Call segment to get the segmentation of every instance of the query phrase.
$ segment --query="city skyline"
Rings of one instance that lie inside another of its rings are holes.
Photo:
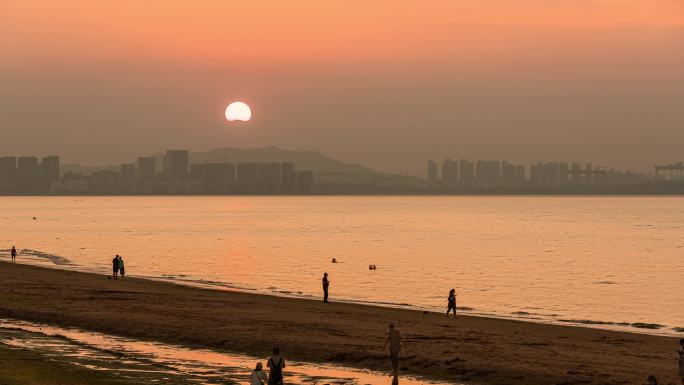
[[[680,162],[655,166],[653,174],[611,169],[589,162],[538,161],[529,165],[513,163],[507,160],[461,159],[428,160],[425,175],[419,178],[379,173],[361,165],[349,165],[327,158],[335,167],[329,168],[304,161],[319,172],[315,188],[313,171],[297,171],[295,162],[291,161],[292,152],[269,147],[279,155],[270,154],[270,160],[264,161],[264,154],[258,152],[239,159],[229,153],[218,153],[211,157],[201,153],[192,155],[187,149],[170,149],[154,156],[139,156],[135,160],[114,166],[93,168],[88,171],[78,171],[73,166],[61,166],[60,157],[53,155],[39,159],[33,156],[0,156],[0,194],[104,194],[127,195],[266,194],[385,194],[453,194],[473,193],[478,194],[501,193],[530,194],[556,194],[564,191],[569,193],[626,194],[643,193],[666,194],[679,193],[684,176],[684,164]],[[280,160],[275,162],[273,156],[279,156]]]
[[[0,195],[27,194],[108,194],[121,195],[168,194],[181,195],[204,194],[306,194],[314,192],[314,172],[298,170],[293,162],[199,162],[191,163],[189,150],[172,149],[166,151],[159,166],[156,157],[138,157],[135,163],[123,163],[114,169],[104,169],[85,174],[71,171],[61,171],[60,156],[43,157],[38,163],[38,158],[33,156],[0,156]]]
[[[547,158],[533,158],[529,161],[520,161],[515,158],[504,158],[495,154],[491,157],[458,155],[436,156],[428,157],[428,159],[438,159],[459,161],[464,159],[483,160],[493,160],[512,163],[529,167],[539,162],[578,163],[582,164],[591,163],[607,170],[629,171],[637,173],[654,174],[654,170],[658,167],[663,167],[681,162],[684,158],[684,151],[680,157],[670,158],[660,163],[644,164],[635,168],[625,168],[600,162],[595,159],[574,157],[564,158],[553,157]],[[108,168],[131,162],[131,159],[150,158],[157,158],[164,155],[164,151],[152,151],[143,155],[135,155],[131,158],[120,157],[120,161],[114,162],[99,161],[95,159],[91,162],[64,161],[64,157],[60,155],[61,164],[67,166],[82,166],[88,168]],[[419,166],[424,163],[419,161],[415,173],[407,173],[375,169],[375,171],[405,176],[428,177],[424,166]],[[40,158],[52,156],[57,151],[47,151],[43,156],[32,153],[28,154],[8,152],[0,152],[0,156],[11,156],[18,157],[27,156]],[[282,149],[276,145],[250,148],[234,148],[238,150],[257,150],[273,148]],[[216,147],[203,150],[186,149],[191,153],[201,153],[230,147]],[[373,169],[369,164],[337,158],[335,160],[350,164],[358,164]],[[322,153],[315,150],[302,150],[306,152]],[[295,149],[283,149],[285,151],[303,151]]]

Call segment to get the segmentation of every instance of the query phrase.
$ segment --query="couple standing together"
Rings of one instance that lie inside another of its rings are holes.
[[[116,255],[113,259],[112,261],[112,265],[113,269],[112,279],[116,279],[119,275],[123,280],[125,276],[124,262],[121,256],[120,255]]]
[[[271,385],[283,385],[283,369],[285,366],[285,361],[280,355],[280,349],[276,346],[273,350],[273,355],[268,359],[267,364],[270,370],[268,377],[263,370],[263,366],[261,362],[257,362],[256,368],[252,372],[250,378],[250,385],[262,385],[266,384]]]

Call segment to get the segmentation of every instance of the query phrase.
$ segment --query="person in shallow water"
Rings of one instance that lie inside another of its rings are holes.
[[[283,368],[285,368],[285,363],[284,359],[280,355],[280,349],[277,347],[273,347],[273,354],[268,360],[267,365],[270,369],[270,372],[268,380],[268,385],[283,385]]]
[[[11,253],[11,260],[12,262],[16,262],[17,251],[15,247],[16,246],[12,246]]]
[[[250,385],[263,385],[265,384],[267,380],[267,376],[265,372],[263,370],[263,366],[261,362],[256,363],[256,367],[252,372],[250,376]]]
[[[390,324],[388,330],[387,337],[384,344],[383,349],[384,350],[389,346],[390,356],[394,374],[398,373],[399,367],[399,354],[403,349],[403,339],[398,329],[396,329],[394,324]]]
[[[446,314],[447,318],[448,317],[451,310],[453,309],[453,313],[455,318],[456,316],[456,294],[455,289],[452,288],[449,293],[448,300],[448,308]]]
[[[119,270],[119,274],[122,280],[125,276],[124,262],[121,256],[118,256]]]
[[[328,278],[328,273],[324,273],[324,275],[322,279],[322,283],[324,295],[323,301],[324,303],[328,303],[328,291],[330,282]]]
[[[113,258],[112,263],[112,267],[113,271],[112,275],[112,279],[117,279],[119,270],[119,255],[117,255]]]

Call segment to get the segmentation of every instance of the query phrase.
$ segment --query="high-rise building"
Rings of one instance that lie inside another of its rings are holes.
[[[541,162],[537,162],[536,164],[531,166],[530,171],[530,179],[531,183],[538,185],[554,186],[559,183],[559,162],[549,162],[545,163]]]
[[[212,183],[223,183],[233,181],[235,177],[235,165],[232,163],[207,163],[206,166],[206,178],[207,182]]]
[[[442,180],[447,183],[454,183],[458,182],[459,177],[458,168],[458,162],[447,158],[442,164]]]
[[[7,156],[3,157],[0,157],[0,193],[7,194],[13,193],[17,192],[18,188],[17,183],[17,158],[12,156]]]
[[[18,157],[17,174],[17,184],[21,193],[36,193],[40,188],[42,180],[41,182],[40,168],[36,157],[28,156]]]
[[[248,163],[237,163],[237,180],[241,182],[248,181],[257,181],[257,164],[252,162]]]
[[[437,171],[437,163],[433,160],[428,160],[427,163],[427,176],[429,181],[432,182],[436,182],[438,178]]]
[[[57,156],[48,156],[41,159],[41,168],[42,188],[45,190],[49,190],[54,183],[60,179],[60,158]]]
[[[201,182],[204,192],[217,193],[227,192],[228,187],[228,183],[235,181],[235,164],[231,163],[205,163],[203,164],[192,164],[191,167],[190,178],[194,181]]]
[[[544,184],[549,185],[557,185],[559,182],[559,162],[547,162],[544,167]]]
[[[314,173],[311,171],[300,171],[298,174],[298,188],[299,192],[306,193],[310,193],[314,191]]]
[[[568,184],[570,179],[570,171],[568,163],[563,162],[559,162],[561,163],[558,163],[558,183],[561,184]]]
[[[291,193],[297,191],[297,174],[294,163],[286,162],[281,164],[282,190],[283,192],[287,193]]]
[[[503,161],[501,164],[501,181],[506,184],[510,185],[516,183],[516,170],[517,172],[516,166],[512,164],[507,161]]]
[[[189,179],[189,170],[190,166],[189,155],[189,150],[167,150],[164,160],[164,168],[167,179],[171,181],[183,181]]]
[[[466,159],[459,159],[459,173],[460,181],[464,183],[472,183],[475,179],[475,169],[474,162],[469,161]]]
[[[234,182],[236,179],[236,165],[233,163],[224,163],[224,171],[221,172],[225,172],[225,179],[229,182]]]
[[[156,161],[154,157],[139,157],[137,161],[137,176],[139,180],[144,181],[148,181],[153,180],[156,173]]]
[[[570,173],[571,181],[573,184],[577,184],[582,182],[582,175],[581,164],[575,162],[571,164]]]
[[[135,164],[131,163],[127,163],[125,164],[121,164],[120,168],[119,179],[120,181],[125,182],[130,182],[135,180],[136,176]]]
[[[266,190],[265,192],[271,193],[275,193],[279,191],[281,183],[281,165],[278,163],[258,163],[257,166],[257,179],[263,182]]]
[[[479,184],[498,184],[501,180],[501,161],[491,161],[479,160],[476,164],[476,179]]]
[[[595,176],[593,172],[594,168],[592,164],[593,163],[587,162],[585,165],[585,176],[584,180],[589,183],[593,183],[595,178],[593,177]]]
[[[204,182],[207,178],[207,164],[205,163],[195,163],[197,164],[192,164],[190,167],[190,179],[193,181],[200,182]]]
[[[521,184],[525,183],[527,179],[526,176],[526,171],[525,166],[521,165],[517,165],[519,166],[516,166],[516,182],[517,184]]]
[[[113,191],[119,176],[117,172],[113,170],[100,170],[92,173],[89,180],[89,191],[95,193],[101,193],[108,194]]]
[[[543,164],[540,160],[537,163],[530,166],[530,182],[533,184],[538,185],[542,184],[543,180],[543,174],[542,170],[543,168]]]

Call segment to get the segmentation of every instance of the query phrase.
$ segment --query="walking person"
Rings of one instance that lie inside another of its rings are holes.
[[[679,344],[680,342],[680,347],[678,351],[677,350],[678,356],[678,364],[679,374],[682,384],[683,385],[684,385],[684,339],[680,339]]]
[[[263,366],[261,362],[256,363],[256,367],[252,372],[250,376],[250,385],[265,385],[267,380],[267,376],[265,372],[263,370]]]
[[[324,273],[324,275],[322,279],[322,283],[324,295],[323,303],[328,303],[328,291],[330,282],[328,278],[328,273]]]
[[[447,318],[448,317],[451,310],[453,309],[453,313],[455,318],[456,316],[456,293],[455,289],[452,288],[449,293],[448,300],[448,308],[446,314]]]
[[[14,263],[16,263],[17,250],[16,250],[15,246],[12,246],[11,251],[11,261]]]
[[[393,373],[398,373],[399,369],[399,354],[403,349],[403,339],[398,329],[396,329],[394,324],[390,324],[386,339],[383,348],[384,351],[389,344],[389,350],[393,369]]]
[[[113,270],[112,279],[117,279],[119,270],[119,255],[117,255],[113,258],[112,263],[112,268]]]
[[[267,365],[270,369],[268,381],[268,385],[283,385],[283,368],[285,368],[285,363],[284,359],[280,355],[280,351],[279,347],[273,347],[273,354],[268,360]]]
[[[124,262],[121,256],[118,256],[119,268],[119,274],[122,280],[123,278],[124,280],[125,276]]]

